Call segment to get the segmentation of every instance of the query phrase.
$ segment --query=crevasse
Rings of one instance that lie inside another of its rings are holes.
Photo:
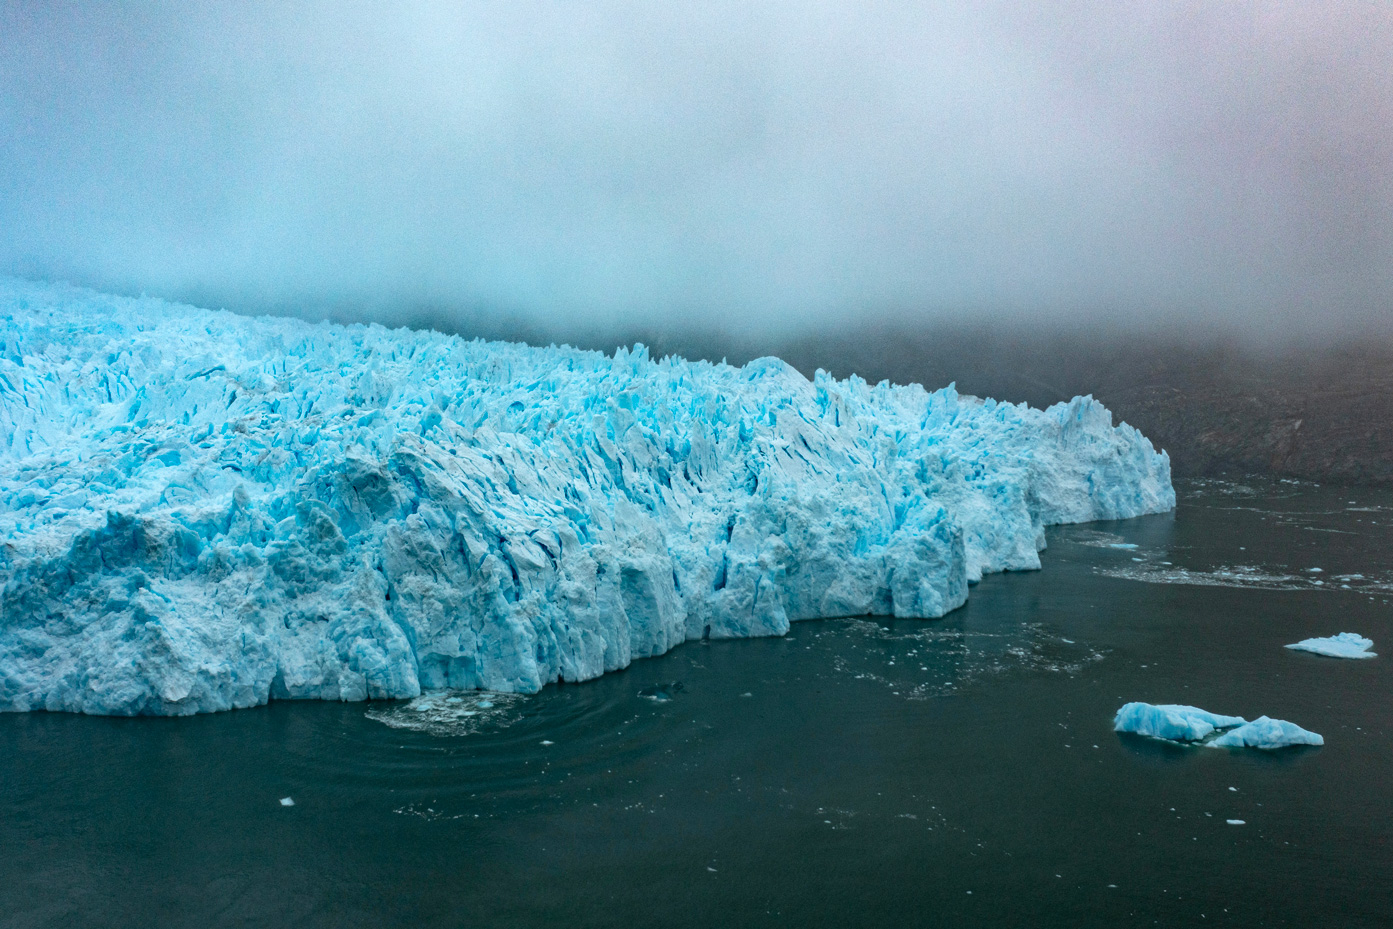
[[[1043,411],[941,391],[802,375],[774,357],[739,367],[650,356],[643,348],[602,353],[460,339],[427,332],[249,317],[59,286],[0,281],[0,709],[125,714],[186,714],[252,706],[277,698],[405,698],[441,686],[532,693],[551,681],[589,679],[692,639],[784,634],[792,620],[859,614],[937,617],[962,604],[983,572],[1039,568],[1044,525],[1163,512],[1175,505],[1167,455],[1088,396]]]

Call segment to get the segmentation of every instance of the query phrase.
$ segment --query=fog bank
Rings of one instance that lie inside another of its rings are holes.
[[[1348,337],[1393,326],[1393,12],[1383,3],[988,3],[712,2],[687,8],[606,0],[583,4],[525,1],[510,4],[8,3],[0,18],[0,271],[250,311],[422,323],[469,332],[494,327],[542,341],[698,329],[756,341],[875,325],[1105,326],[1118,331],[1212,329],[1253,338]]]

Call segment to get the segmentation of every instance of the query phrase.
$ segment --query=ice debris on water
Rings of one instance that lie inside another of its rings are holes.
[[[646,686],[638,691],[638,696],[657,702],[668,702],[685,689],[681,682],[671,682],[669,683],[657,684]]]
[[[1336,635],[1322,638],[1310,638],[1284,646],[1289,649],[1304,651],[1335,658],[1356,659],[1374,658],[1377,654],[1369,651],[1374,644],[1372,640],[1354,633],[1343,632]]]
[[[291,807],[295,805],[294,800],[290,797],[284,797],[279,799],[279,804],[283,807]]]
[[[1248,747],[1268,750],[1297,745],[1324,745],[1323,738],[1292,723],[1263,716],[1251,722],[1242,717],[1218,715],[1192,706],[1178,705],[1154,705],[1134,701],[1123,706],[1114,717],[1115,731],[1132,733],[1175,742],[1203,744],[1210,747]]]
[[[1233,729],[1206,743],[1210,747],[1248,747],[1269,750],[1291,746],[1306,745],[1320,746],[1324,744],[1323,737],[1285,720],[1277,720],[1262,716],[1255,720]]]
[[[1173,741],[1201,741],[1217,730],[1239,726],[1247,721],[1241,717],[1221,716],[1189,705],[1154,705],[1138,702],[1125,704],[1117,713],[1114,722],[1115,731],[1132,733]]]
[[[465,735],[482,730],[504,729],[518,718],[513,705],[524,698],[517,695],[476,692],[432,691],[406,702],[389,702],[371,705],[365,716],[393,728],[412,730],[442,737]]]
[[[1168,457],[1089,397],[1037,410],[956,393],[804,375],[773,357],[740,366],[651,358],[642,345],[613,354],[476,341],[424,332],[251,317],[0,278],[0,709],[180,715],[258,705],[274,698],[410,698],[441,687],[531,694],[550,681],[584,681],[692,639],[784,634],[794,619],[871,614],[935,618],[961,605],[983,573],[1038,568],[1045,526],[1166,511],[1175,506]]]

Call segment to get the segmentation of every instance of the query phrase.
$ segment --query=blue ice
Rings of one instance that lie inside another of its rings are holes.
[[[1128,732],[1170,741],[1204,744],[1211,747],[1245,747],[1272,749],[1295,745],[1324,745],[1323,738],[1292,723],[1263,716],[1251,722],[1236,716],[1224,716],[1186,705],[1154,705],[1134,701],[1123,706],[1115,716],[1114,727],[1117,732]]]
[[[1304,729],[1288,721],[1272,719],[1266,716],[1262,716],[1255,720],[1233,729],[1208,742],[1208,747],[1248,747],[1269,750],[1298,745],[1324,745],[1323,736]]]
[[[1115,731],[1128,732],[1165,740],[1194,742],[1203,740],[1218,730],[1239,726],[1247,722],[1243,717],[1222,716],[1189,705],[1155,705],[1139,702],[1125,704],[1117,713],[1114,722]]]
[[[1039,568],[1045,526],[1168,511],[1175,503],[1167,455],[1088,396],[1041,410],[941,390],[804,375],[773,357],[738,366],[653,357],[641,346],[604,353],[460,339],[436,333],[250,317],[0,278],[0,709],[180,715],[258,705],[274,698],[410,698],[443,687],[528,694],[555,680],[584,681],[689,640],[783,634],[796,619],[870,614],[936,618],[961,605],[984,573]]]
[[[1305,651],[1334,658],[1359,659],[1373,658],[1377,655],[1370,650],[1374,644],[1372,640],[1354,633],[1343,632],[1333,636],[1318,638],[1310,638],[1284,646],[1289,649]]]

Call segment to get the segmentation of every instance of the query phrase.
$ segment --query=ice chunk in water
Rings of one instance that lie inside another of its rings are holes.
[[[1289,649],[1304,651],[1335,658],[1362,659],[1376,657],[1376,653],[1369,651],[1374,644],[1372,640],[1354,633],[1342,632],[1337,635],[1326,637],[1310,638],[1284,646]]]
[[[1290,722],[1263,716],[1232,730],[1207,743],[1208,747],[1248,747],[1268,750],[1300,745],[1324,745],[1323,736],[1304,729]]]
[[[1202,740],[1216,731],[1244,724],[1246,720],[1242,717],[1222,716],[1189,705],[1155,705],[1139,702],[1125,704],[1117,713],[1115,719],[1115,732],[1129,732],[1166,740],[1194,742]]]

